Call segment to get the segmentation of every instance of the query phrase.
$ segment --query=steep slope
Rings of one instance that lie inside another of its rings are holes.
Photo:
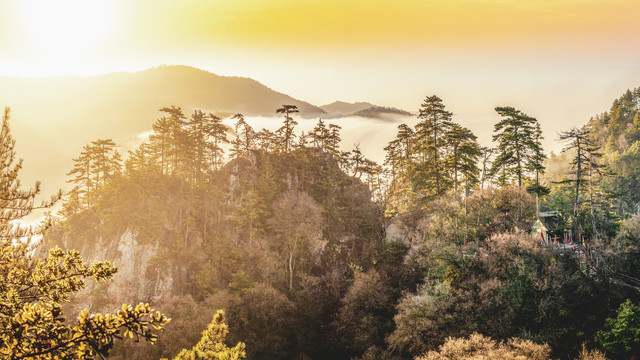
[[[47,246],[57,245],[78,249],[87,260],[109,259],[121,270],[110,283],[92,285],[79,296],[79,304],[101,310],[112,309],[122,302],[152,301],[161,310],[176,297],[195,299],[209,310],[219,307],[226,308],[236,336],[247,342],[252,354],[260,354],[267,358],[291,358],[298,351],[327,353],[323,343],[311,343],[310,337],[331,338],[325,332],[331,332],[327,322],[337,310],[340,298],[346,290],[352,266],[367,267],[373,263],[375,250],[382,245],[382,216],[377,206],[372,202],[368,187],[359,180],[343,173],[331,156],[316,149],[309,148],[286,154],[272,154],[256,151],[229,163],[206,183],[195,186],[175,176],[161,175],[156,172],[126,174],[98,192],[95,205],[76,213],[50,230],[45,239]],[[262,328],[260,321],[242,322],[239,311],[248,311],[270,319],[285,317],[298,319],[281,325],[283,334],[304,320],[312,334],[303,334],[296,340],[285,338],[275,343],[265,343],[264,336],[280,336]],[[251,303],[252,296],[259,298],[274,297],[266,306]],[[202,329],[188,329],[196,335]]]

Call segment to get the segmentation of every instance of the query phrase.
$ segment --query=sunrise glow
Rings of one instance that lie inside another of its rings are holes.
[[[23,0],[20,4],[19,14],[20,22],[28,35],[28,39],[34,47],[45,53],[61,54],[59,53],[74,54],[81,53],[91,48],[101,46],[103,41],[111,34],[115,25],[114,11],[112,4],[107,0],[65,0],[53,1]]]

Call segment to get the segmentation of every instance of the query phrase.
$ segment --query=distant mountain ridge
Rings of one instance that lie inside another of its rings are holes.
[[[394,115],[399,116],[412,116],[413,114],[404,110],[392,107],[379,106],[366,102],[359,102],[349,103],[340,101],[336,101],[319,107],[330,115],[341,117],[346,116],[356,116],[368,118],[384,118],[384,116]]]
[[[341,101],[335,101],[335,102],[325,105],[319,107],[329,114],[348,114],[363,110],[371,107],[376,105],[366,102],[359,102],[349,103]]]
[[[11,107],[12,131],[17,140],[19,155],[25,159],[25,168],[22,174],[26,185],[36,179],[43,180],[45,185],[57,188],[64,183],[65,173],[71,168],[71,159],[78,155],[83,145],[99,138],[112,138],[119,144],[134,140],[137,135],[150,131],[153,123],[162,115],[158,110],[163,107],[180,106],[188,116],[196,109],[219,114],[243,113],[247,116],[276,116],[276,109],[285,104],[295,104],[301,112],[297,116],[311,118],[325,114],[324,110],[309,103],[271,89],[255,80],[249,78],[221,76],[188,66],[160,66],[134,73],[122,72],[83,77],[77,76],[61,76],[36,78],[0,77],[0,108]]]
[[[400,109],[392,107],[376,106],[371,106],[371,107],[354,112],[352,115],[357,116],[371,118],[378,118],[384,115],[393,115],[408,116],[412,116],[413,114],[407,111]]]
[[[246,116],[274,117],[274,121],[281,121],[280,114],[276,115],[276,109],[285,104],[296,105],[300,111],[295,117],[307,118],[328,117],[339,118],[377,106],[366,102],[349,103],[337,102],[320,107],[271,89],[257,81],[246,77],[221,76],[204,70],[182,65],[164,65],[133,73],[120,72],[91,76],[60,76],[37,78],[0,77],[0,107],[11,107],[13,133],[18,142],[19,155],[25,159],[25,167],[22,175],[25,183],[30,183],[37,178],[45,183],[44,193],[63,185],[66,173],[71,167],[73,158],[79,154],[83,145],[100,138],[112,138],[119,146],[140,142],[136,137],[151,130],[152,125],[162,114],[158,110],[163,107],[180,106],[188,117],[196,109],[221,115],[242,113]]]

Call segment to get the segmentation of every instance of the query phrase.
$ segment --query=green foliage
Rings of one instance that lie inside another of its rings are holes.
[[[459,194],[459,186],[464,186],[465,196],[470,194],[472,190],[479,182],[478,160],[482,152],[476,136],[468,129],[452,121],[452,113],[446,110],[441,98],[434,95],[426,98],[423,103],[418,116],[420,121],[413,129],[405,124],[399,125],[397,137],[384,148],[386,152],[385,163],[389,177],[385,195],[379,196],[385,200],[386,212],[389,217],[409,211],[414,207],[422,205],[443,195],[452,190],[457,198]]]
[[[202,332],[202,338],[191,350],[184,350],[177,355],[173,360],[203,360],[207,359],[216,360],[234,360],[246,358],[245,343],[239,342],[236,346],[229,348],[224,342],[229,331],[228,326],[225,322],[225,311],[219,310],[213,317],[211,322],[206,330]]]
[[[415,252],[413,263],[423,264],[424,284],[417,291],[408,293],[399,301],[395,320],[395,329],[387,338],[389,350],[407,356],[417,356],[443,343],[447,337],[461,337],[476,331],[500,340],[505,340],[515,336],[549,344],[557,354],[577,354],[579,345],[594,335],[596,326],[604,320],[606,305],[611,298],[610,289],[603,288],[604,283],[583,275],[574,259],[557,258],[551,253],[538,247],[536,238],[523,233],[507,234],[493,235],[484,246],[449,246],[441,241],[425,242],[420,250]]]
[[[344,348],[353,354],[361,354],[371,346],[378,345],[384,345],[384,336],[392,330],[393,326],[392,317],[394,312],[392,299],[393,291],[387,283],[374,269],[364,272],[355,268],[353,281],[341,301],[342,305],[339,310],[335,321],[339,338]]]
[[[615,237],[610,242],[606,243],[607,250],[604,254],[608,265],[615,271],[620,272],[635,277],[640,276],[640,215],[634,215],[634,216],[622,222],[619,230]]]
[[[288,274],[288,288],[291,293],[294,286],[294,279],[299,268],[308,268],[313,259],[314,252],[318,255],[325,243],[321,236],[321,209],[309,195],[303,192],[290,191],[284,194],[274,205],[274,217],[269,220],[272,228],[272,233],[276,236],[275,250],[283,255],[282,263],[284,263]]]
[[[536,126],[537,120],[511,107],[496,107],[496,111],[502,118],[499,122],[494,125],[494,133],[493,140],[498,142],[498,152],[490,173],[498,175],[498,185],[503,186],[516,182],[519,188],[522,186],[522,181],[528,169],[540,166],[539,152],[537,150],[539,146],[536,141]]]
[[[21,190],[18,178],[21,162],[14,164],[15,154],[13,140],[9,132],[7,108],[4,115],[0,137],[0,201],[0,357],[11,359],[91,359],[108,354],[116,341],[127,337],[155,342],[157,338],[155,330],[161,330],[169,320],[162,314],[151,310],[149,304],[140,304],[135,307],[123,304],[114,315],[104,315],[82,310],[77,319],[77,323],[69,324],[63,316],[62,304],[69,301],[71,295],[85,288],[85,279],[91,278],[97,281],[110,279],[118,270],[107,261],[88,264],[80,256],[79,252],[55,247],[42,257],[34,257],[29,236],[37,232],[18,228],[11,221],[22,219],[34,210],[33,201],[38,192],[38,187],[33,190]],[[42,205],[49,206],[55,201],[55,197],[51,202]]]
[[[478,177],[479,169],[477,163],[482,151],[477,141],[477,137],[468,129],[459,125],[454,123],[450,131],[446,133],[446,139],[447,143],[452,150],[445,159],[446,166],[453,171],[454,192],[457,198],[459,182],[464,182],[467,196],[471,191],[471,189],[477,185],[479,181]]]
[[[92,359],[100,355],[107,355],[116,340],[128,337],[155,342],[158,336],[151,330],[160,330],[169,321],[164,315],[152,311],[148,304],[139,304],[134,308],[124,304],[115,315],[92,314],[84,309],[78,316],[77,325],[67,325],[60,304],[69,301],[69,295],[85,288],[84,278],[92,278],[96,281],[110,279],[117,270],[108,262],[100,262],[89,265],[84,262],[76,251],[64,251],[57,248],[50,250],[47,257],[43,259],[33,258],[29,255],[29,249],[24,245],[10,245],[4,242],[0,247],[0,273],[3,284],[0,288],[1,313],[0,324],[0,354],[10,358],[48,359],[55,357],[74,359]]]
[[[137,245],[144,245],[153,252],[150,261],[144,263],[143,275],[151,287],[160,286],[170,276],[174,286],[169,290],[171,295],[193,298],[193,302],[185,302],[184,306],[191,310],[176,311],[171,301],[157,304],[177,318],[166,332],[174,341],[160,341],[157,347],[118,346],[114,355],[121,359],[154,359],[173,356],[195,336],[195,329],[184,325],[185,320],[200,324],[191,312],[209,313],[210,308],[224,308],[233,329],[230,340],[247,342],[249,356],[270,359],[291,358],[304,354],[315,357],[322,353],[345,354],[347,345],[317,340],[332,338],[334,317],[348,288],[348,266],[352,263],[368,269],[376,255],[382,234],[380,209],[371,201],[371,192],[360,180],[343,172],[334,157],[316,148],[303,148],[276,154],[258,150],[245,151],[206,179],[197,180],[185,173],[170,174],[170,161],[162,174],[161,158],[142,154],[141,166],[128,166],[121,176],[94,191],[95,205],[83,209],[54,225],[45,240],[48,245],[81,246],[83,251],[92,252],[102,245],[114,260],[120,257],[114,245],[125,231],[132,234]],[[100,291],[94,291],[92,301],[108,306],[116,299],[100,298]],[[390,326],[392,310],[387,314],[376,317]],[[388,327],[378,331],[376,337],[381,345]],[[180,338],[178,327],[185,335]]]
[[[474,239],[483,240],[496,233],[509,232],[518,229],[522,230],[529,229],[536,210],[534,201],[526,191],[515,186],[510,186],[499,189],[490,188],[486,190],[477,190],[466,200],[468,212],[466,218],[469,239]]]
[[[438,314],[448,313],[447,308],[451,287],[444,283],[438,282],[421,287],[416,294],[411,294],[404,297],[398,305],[398,312],[394,319],[396,327],[387,339],[390,349],[403,353],[416,354],[423,353],[439,343],[443,337],[452,332],[465,331],[469,330],[454,326],[451,316],[434,316]]]
[[[254,131],[238,113],[230,161],[223,165],[227,130],[216,117],[196,110],[189,118],[177,107],[164,108],[149,140],[129,155],[122,174],[91,189],[92,207],[84,205],[82,194],[71,194],[67,204],[68,219],[55,225],[46,241],[80,246],[90,252],[100,238],[109,245],[125,231],[135,234],[137,242],[154,246],[155,252],[144,271],[145,278],[160,285],[163,277],[172,276],[172,293],[185,301],[167,300],[165,304],[180,321],[170,333],[174,341],[162,342],[153,351],[119,347],[121,359],[153,359],[171,357],[197,337],[195,323],[202,328],[214,309],[224,308],[233,331],[230,341],[246,340],[248,357],[267,359],[296,358],[404,358],[418,356],[443,344],[447,336],[464,337],[475,331],[494,337],[492,343],[514,357],[527,341],[550,344],[556,357],[577,356],[581,342],[593,339],[597,328],[603,323],[610,303],[619,304],[623,291],[601,277],[601,272],[584,274],[573,257],[537,247],[539,236],[525,235],[537,211],[532,194],[542,197],[542,208],[561,211],[566,220],[581,224],[589,237],[599,234],[607,250],[607,261],[613,269],[636,273],[635,224],[624,222],[620,235],[613,241],[615,213],[627,218],[635,205],[638,145],[634,144],[640,124],[635,107],[640,91],[635,91],[616,101],[611,112],[593,119],[589,127],[596,144],[609,147],[601,162],[621,175],[617,177],[581,174],[578,198],[569,178],[547,173],[541,128],[536,120],[512,108],[496,108],[502,119],[496,126],[497,159],[491,149],[480,149],[472,132],[451,120],[452,115],[437,96],[426,97],[415,128],[400,124],[396,138],[388,144],[384,170],[366,158],[357,145],[353,151],[340,150],[340,126],[319,120],[314,129],[295,140],[294,106],[286,105],[276,111],[284,116],[284,123],[278,131]],[[398,225],[394,240],[382,241],[387,223]],[[512,348],[506,340],[515,336],[523,338],[520,349]],[[551,162],[574,157],[571,149]],[[492,183],[522,185],[483,189]],[[583,350],[584,358],[600,356]]]
[[[616,356],[622,356],[630,354],[640,341],[640,307],[634,304],[631,300],[628,299],[622,303],[618,309],[614,318],[607,318],[605,324],[604,329],[597,333],[596,341],[610,354]]]
[[[296,136],[294,132],[294,127],[298,124],[289,114],[300,112],[295,105],[283,105],[282,107],[277,109],[275,113],[280,113],[284,114],[284,122],[283,126],[276,131],[276,136],[278,137],[276,150],[279,151],[288,152],[293,149],[293,142]]]
[[[532,153],[529,163],[527,165],[529,171],[535,172],[535,182],[533,182],[527,186],[527,191],[536,195],[537,205],[539,211],[539,198],[549,194],[550,190],[549,186],[542,185],[540,177],[545,171],[545,167],[544,163],[547,157],[543,150],[541,141],[543,138],[540,124],[536,122],[533,136]]]
[[[67,181],[75,185],[71,193],[79,198],[74,201],[69,203],[64,212],[66,216],[73,214],[77,206],[88,206],[92,204],[93,200],[93,190],[103,186],[110,180],[121,174],[122,160],[120,155],[115,149],[116,145],[112,139],[98,139],[83,147],[83,150],[78,158],[73,159],[74,163],[74,168],[66,175],[75,177]]]
[[[575,156],[571,163],[576,178],[564,181],[575,183],[574,212],[573,211],[574,222],[572,226],[575,232],[577,225],[576,223],[578,211],[580,204],[580,193],[588,191],[590,195],[589,200],[590,207],[594,207],[593,200],[593,184],[598,176],[601,175],[600,169],[599,158],[603,155],[597,152],[599,148],[588,129],[580,130],[575,128],[560,133],[560,140],[568,143],[564,151],[575,149]]]
[[[637,212],[636,204],[640,204],[640,169],[637,164],[640,163],[640,142],[635,142],[626,149],[607,154],[606,158],[608,167],[615,175],[602,179],[604,190],[614,198],[608,201],[615,200],[615,205],[610,209],[617,213],[620,217],[625,218],[631,213]]]
[[[233,158],[237,158],[255,148],[255,132],[253,128],[244,120],[244,116],[240,113],[236,113],[232,118],[237,120],[235,127],[236,138],[232,142],[233,147],[230,151],[233,157]]]

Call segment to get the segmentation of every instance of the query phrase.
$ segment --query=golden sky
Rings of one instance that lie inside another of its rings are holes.
[[[636,45],[639,27],[640,2],[633,0],[397,0],[180,0],[4,0],[1,4],[0,45],[4,48],[2,60],[14,58],[32,60],[43,55],[60,58],[68,54],[68,62],[87,60],[76,72],[99,70],[95,63],[106,69],[110,65],[123,68],[156,64],[155,57],[179,52],[185,60],[224,51],[246,51],[255,55],[274,56],[299,53],[333,57],[343,52],[347,55],[367,57],[381,51],[407,52],[409,56],[424,56],[446,53],[495,52],[495,55],[523,52],[529,55],[545,56],[553,53],[570,54],[603,48],[609,51],[631,51],[626,47]],[[72,72],[50,68],[49,73]],[[15,73],[28,73],[28,69],[16,70]]]
[[[334,0],[1,0],[0,5],[0,75],[38,76],[68,74],[86,75],[114,71],[137,71],[162,63],[191,65],[219,74],[251,77],[274,89],[318,105],[338,100],[371,102],[415,111],[425,96],[438,93],[450,109],[472,128],[495,118],[492,108],[501,105],[515,106],[547,123],[551,134],[571,124],[584,123],[590,116],[608,109],[612,100],[628,88],[640,85],[640,0],[630,0]]]

